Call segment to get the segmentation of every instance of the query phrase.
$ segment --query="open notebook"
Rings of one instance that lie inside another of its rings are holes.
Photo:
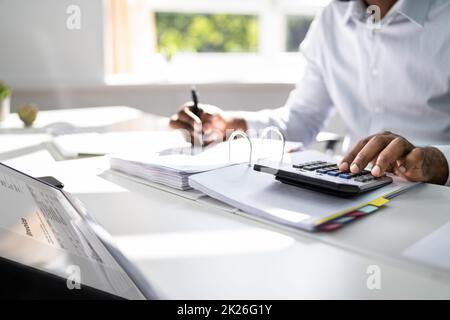
[[[403,191],[416,184],[395,177],[392,184],[354,198],[346,199],[288,185],[275,180],[273,176],[254,171],[252,167],[246,163],[225,167],[212,171],[194,175],[189,178],[189,183],[193,188],[243,211],[243,215],[296,229],[302,229],[312,231],[331,220],[374,202],[377,206],[387,202],[384,198]],[[288,163],[297,163],[321,160],[333,162],[332,159],[321,153],[314,151],[303,151],[285,155],[284,161]]]
[[[141,153],[137,153],[110,155],[110,163],[111,169],[152,182],[154,182],[181,190],[187,190],[191,189],[188,178],[193,174],[214,170],[238,163],[247,163],[249,160],[249,145],[247,141],[243,139],[237,139],[232,142],[231,149],[228,142],[224,142],[201,150],[197,150],[190,148],[171,148],[155,153],[151,153],[144,149]],[[275,155],[280,156],[282,149],[282,143],[278,140],[270,140],[252,139],[252,159],[269,158]],[[299,143],[286,143],[285,151],[290,151],[299,149],[302,145]]]

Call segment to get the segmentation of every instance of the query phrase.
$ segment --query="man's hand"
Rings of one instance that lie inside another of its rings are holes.
[[[445,157],[437,148],[431,147],[426,147],[422,148],[416,147],[404,138],[390,132],[382,132],[368,137],[358,142],[346,156],[344,157],[339,166],[340,171],[349,171],[353,173],[358,173],[362,170],[370,163],[373,165],[371,172],[374,176],[378,177],[382,176],[387,172],[392,172],[411,181],[427,182],[442,185],[446,183],[449,175],[449,170],[447,161]]]
[[[181,107],[179,112],[170,118],[170,127],[174,129],[182,129],[186,131],[190,134],[192,145],[196,142],[198,132],[199,133],[203,133],[203,142],[205,146],[213,142],[217,142],[224,141],[226,138],[227,130],[232,130],[239,129],[246,131],[247,127],[244,119],[235,119],[229,116],[226,112],[215,106],[203,104],[199,104],[199,116],[195,115],[192,111],[193,106],[193,102],[188,102]]]

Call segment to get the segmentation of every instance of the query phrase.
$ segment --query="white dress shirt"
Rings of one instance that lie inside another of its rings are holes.
[[[367,22],[366,5],[360,0],[349,2],[332,1],[315,20],[300,50],[306,62],[300,81],[284,106],[278,109],[241,113],[250,129],[258,131],[267,126],[278,126],[289,140],[311,143],[322,128],[333,108],[337,109],[346,125],[349,140],[351,144],[368,135],[387,130],[403,136],[417,146],[436,145],[450,161],[450,0],[399,0],[382,20],[379,29]]]

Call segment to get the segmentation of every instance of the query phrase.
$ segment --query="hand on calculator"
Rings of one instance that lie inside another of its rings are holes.
[[[416,147],[403,137],[390,132],[384,132],[367,137],[357,143],[348,154],[344,157],[339,166],[340,170],[356,174],[361,172],[369,163],[373,164],[371,174],[376,177],[381,177],[387,172],[392,172],[408,180],[433,183],[438,184],[445,184],[449,175],[449,168],[447,160],[443,153],[438,148],[432,147]]]

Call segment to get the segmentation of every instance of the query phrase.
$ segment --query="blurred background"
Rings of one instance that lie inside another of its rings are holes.
[[[38,0],[0,0],[0,78],[13,88],[11,108],[13,113],[21,103],[35,103],[42,109],[71,108],[113,105],[126,105],[166,117],[176,111],[181,104],[190,98],[188,89],[192,83],[198,86],[202,101],[228,109],[255,110],[282,106],[298,78],[303,64],[297,49],[305,36],[313,19],[331,0]],[[334,132],[339,131],[339,120],[332,120],[329,129]]]

